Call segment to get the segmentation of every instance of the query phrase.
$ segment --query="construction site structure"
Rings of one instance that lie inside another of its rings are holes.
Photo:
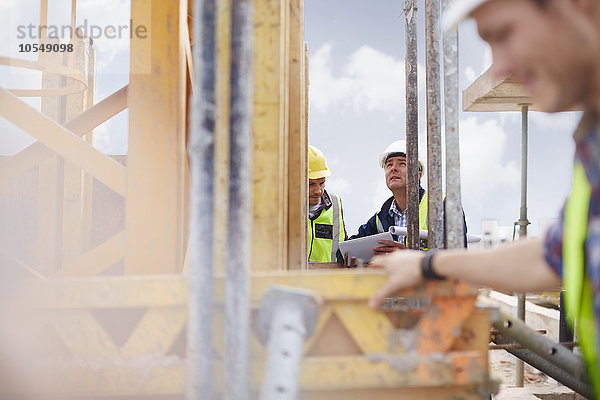
[[[388,300],[380,311],[367,308],[367,299],[386,279],[385,273],[366,269],[340,270],[307,264],[308,49],[304,41],[303,0],[234,0],[230,1],[131,0],[131,24],[148,28],[148,36],[130,39],[130,83],[94,105],[94,44],[87,38],[72,38],[73,54],[41,56],[37,63],[3,56],[0,61],[13,67],[43,70],[42,89],[0,88],[0,115],[38,141],[18,153],[0,160],[0,214],[6,222],[0,235],[0,257],[4,278],[0,306],[1,398],[83,398],[292,399],[484,399],[497,390],[488,375],[488,347],[492,322],[504,334],[527,329],[489,309],[475,307],[478,289],[459,282],[432,282]],[[428,95],[429,169],[430,247],[443,247],[439,78],[439,50],[439,1],[428,0]],[[127,108],[129,115],[127,156],[111,157],[93,149],[94,129]],[[560,360],[572,376],[580,377],[582,366],[562,351],[538,343],[537,351]],[[416,171],[416,126],[407,127],[409,165]],[[460,206],[460,187],[447,188],[449,206]],[[462,222],[449,224],[449,237],[462,238]],[[458,87],[446,94],[457,118]],[[19,98],[41,96],[41,112]],[[41,0],[41,25],[46,25],[49,2]],[[449,144],[451,151],[458,151],[457,119],[453,129],[456,139]],[[72,0],[72,27],[76,22],[77,0]],[[458,164],[447,167],[454,180],[458,177]],[[407,12],[407,27],[417,16]]]

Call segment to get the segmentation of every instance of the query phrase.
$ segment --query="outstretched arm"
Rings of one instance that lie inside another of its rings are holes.
[[[523,241],[489,250],[468,252],[461,249],[441,251],[433,257],[433,268],[436,273],[447,278],[460,280],[476,285],[482,285],[501,290],[518,292],[537,291],[548,289],[560,286],[561,280],[548,265],[544,259],[542,239],[533,239]],[[416,251],[399,251],[388,255],[374,257],[371,262],[371,266],[385,269],[389,275],[388,281],[377,291],[369,301],[369,305],[374,308],[378,307],[384,299],[403,289],[414,286],[423,282],[420,266],[424,253]]]

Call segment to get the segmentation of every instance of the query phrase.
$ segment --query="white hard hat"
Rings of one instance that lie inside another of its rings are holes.
[[[381,167],[385,169],[385,164],[390,155],[397,153],[406,157],[406,140],[398,140],[393,142],[389,145],[387,147],[384,151],[380,156],[379,161]],[[418,161],[419,169],[420,172],[423,172],[423,165],[421,161]]]
[[[490,0],[454,0],[447,10],[443,15],[442,20],[442,32],[455,28],[458,24],[468,17],[470,13],[478,7],[485,2]]]
[[[406,140],[397,140],[390,144],[384,151],[380,156],[379,161],[381,167],[385,169],[385,164],[387,160],[390,155],[396,153],[400,153],[406,157]]]

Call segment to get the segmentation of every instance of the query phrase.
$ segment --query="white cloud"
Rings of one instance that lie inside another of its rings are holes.
[[[482,123],[478,122],[476,118],[471,117],[460,121],[461,177],[463,192],[463,198],[476,199],[485,199],[492,190],[503,186],[518,190],[520,179],[519,167],[515,161],[503,162],[502,158],[505,150],[506,134],[496,120],[488,120]]]
[[[122,0],[89,0],[81,3],[78,12],[78,26],[83,25],[84,21],[87,20],[88,25],[96,25],[104,30],[110,27],[114,27],[108,35],[115,36],[120,30],[120,37],[115,38],[107,37],[104,32],[100,37],[94,38],[94,46],[97,52],[97,68],[99,73],[128,73],[128,69],[124,71],[115,70],[115,60],[125,57],[128,59],[130,34],[130,1]],[[121,29],[124,25],[128,28]]]
[[[106,124],[103,124],[94,129],[94,141],[93,146],[98,150],[106,154],[109,154],[111,149],[111,138]]]
[[[326,185],[327,190],[338,195],[343,198],[347,194],[349,193],[352,186],[350,182],[346,179],[338,177],[332,176],[327,178]]]
[[[464,72],[463,72],[467,82],[473,82],[477,76],[474,70],[471,66],[469,66],[464,69]]]
[[[330,43],[326,43],[317,50],[311,59],[310,70],[311,91],[310,98],[312,109],[319,112],[326,112],[330,107],[351,104],[355,110],[379,110],[388,112],[392,115],[397,115],[399,110],[404,109],[405,93],[405,72],[404,61],[379,51],[369,46],[362,46],[352,53],[341,69],[341,73],[336,75],[333,70],[332,63],[332,51],[334,46]],[[422,88],[425,76],[423,67],[419,65],[418,70],[420,84]]]

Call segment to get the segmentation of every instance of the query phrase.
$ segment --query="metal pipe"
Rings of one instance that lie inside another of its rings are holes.
[[[519,359],[519,360],[523,360],[532,366],[581,395],[587,398],[593,398],[593,394],[591,388],[585,379],[581,379],[581,377],[575,377],[560,367],[534,353],[532,351],[524,349],[511,349],[509,348],[505,350]],[[508,346],[515,342],[510,339],[501,335],[497,335],[494,340],[494,342],[504,346]]]
[[[405,49],[406,54],[405,61],[406,93],[406,126],[407,166],[408,172],[407,185],[407,244],[410,249],[420,249],[419,228],[419,187],[418,156],[418,75],[417,14],[417,5],[416,0],[405,0],[404,4],[405,24]]]
[[[254,328],[261,343],[267,346],[267,353],[264,379],[263,377],[259,400],[291,400],[296,399],[298,388],[298,376],[303,353],[304,341],[313,334],[318,318],[319,311],[322,301],[315,293],[300,289],[275,286],[269,289],[263,297]]]
[[[521,175],[521,197],[520,218],[517,224],[519,225],[519,240],[524,240],[527,236],[527,226],[529,222],[527,219],[527,171],[528,141],[528,105],[521,105],[522,117],[522,152]],[[520,320],[525,321],[525,292],[517,295],[517,315]],[[523,387],[524,366],[522,361],[519,360],[516,365],[516,373],[515,377],[516,381],[515,385],[518,387]]]
[[[518,350],[525,349],[525,347],[519,344],[510,342],[512,343],[505,344],[489,345],[489,350]],[[567,348],[571,349],[578,346],[578,343],[574,342],[560,342],[559,344]]]
[[[428,181],[428,227],[429,233],[428,248],[440,248],[444,247],[443,238],[443,215],[442,192],[441,143],[441,120],[440,89],[439,33],[440,0],[425,0],[426,16],[426,89],[427,105]]]
[[[212,356],[213,348],[212,328],[213,310],[213,265],[214,159],[215,111],[215,0],[199,0],[194,3],[194,44],[193,53],[196,77],[196,87],[192,95],[190,112],[188,154],[190,165],[191,182],[189,260],[188,284],[189,288],[188,303],[188,326],[186,399],[191,400],[213,398],[213,360]]]
[[[233,400],[247,400],[250,395],[249,372],[249,337],[250,317],[249,274],[251,266],[252,178],[252,149],[253,73],[253,0],[232,0],[231,67],[230,160],[230,186],[229,195],[230,201],[228,227],[230,240],[228,245],[229,255],[226,271],[226,288],[225,311],[226,323],[225,382],[225,398]]]
[[[517,360],[516,364],[515,375],[515,387],[524,387],[524,365],[522,360]],[[517,295],[517,317],[525,323],[525,293],[521,293]]]
[[[297,394],[297,378],[302,357],[302,349],[306,331],[302,319],[302,310],[298,307],[291,303],[283,303],[278,306],[273,315],[270,329],[267,356],[267,370],[262,384],[260,398],[262,400],[289,399],[295,399]]]
[[[491,314],[491,321],[493,326],[498,330],[501,335],[514,339],[525,347],[551,363],[562,369],[577,379],[582,379],[585,375],[585,366],[582,359],[568,349],[556,343],[550,339],[537,333],[528,327],[519,319],[503,314],[498,310],[494,310]]]
[[[521,180],[521,197],[520,218],[518,223],[519,227],[519,238],[527,238],[527,227],[530,223],[527,218],[527,184],[528,162],[528,105],[521,105],[522,115],[522,145]]]
[[[443,33],[443,41],[444,83],[445,136],[446,172],[446,195],[444,216],[445,220],[446,248],[464,248],[464,227],[461,200],[459,131],[459,113],[458,108],[459,102],[458,77],[458,31],[456,27]],[[443,11],[451,4],[450,0],[442,0]]]

